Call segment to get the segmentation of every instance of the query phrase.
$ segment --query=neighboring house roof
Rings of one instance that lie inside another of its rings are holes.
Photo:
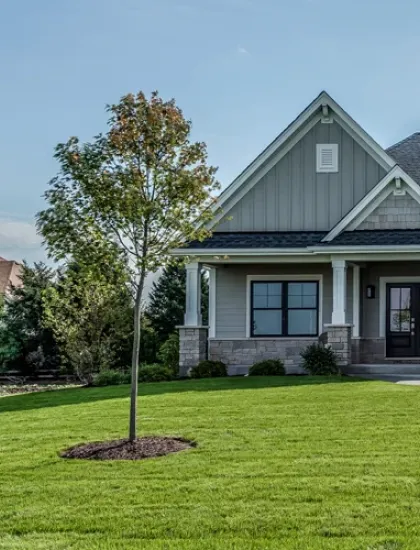
[[[218,249],[261,248],[304,248],[319,243],[326,234],[326,232],[319,232],[296,231],[292,232],[216,232],[209,238],[202,242],[196,241],[190,242],[187,249]]]
[[[22,282],[20,277],[22,268],[20,264],[12,260],[10,261],[0,257],[0,294],[4,294],[10,291],[11,285],[16,286],[21,286]]]
[[[391,156],[403,170],[420,184],[420,132],[417,132],[390,147],[386,150],[387,154]]]

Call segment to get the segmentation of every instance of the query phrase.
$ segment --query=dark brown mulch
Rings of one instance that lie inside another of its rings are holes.
[[[64,458],[88,459],[101,460],[137,460],[161,456],[191,448],[196,446],[196,443],[182,438],[153,436],[149,437],[138,438],[133,443],[126,439],[80,444],[64,451],[59,455]]]

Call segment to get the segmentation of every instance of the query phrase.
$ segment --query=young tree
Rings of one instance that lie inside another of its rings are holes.
[[[207,165],[206,144],[190,140],[191,122],[186,120],[174,101],[163,101],[155,91],[149,99],[141,92],[136,95],[125,95],[119,103],[106,107],[110,115],[107,133],[96,136],[92,143],[81,144],[77,138],[70,138],[68,142],[57,146],[55,156],[61,166],[60,173],[51,182],[45,197],[49,207],[38,214],[38,226],[53,257],[59,260],[70,255],[75,258],[90,258],[93,267],[109,260],[116,255],[130,277],[135,296],[134,319],[134,338],[132,358],[132,379],[129,438],[132,442],[136,437],[137,396],[141,309],[146,274],[166,265],[170,258],[170,250],[181,246],[185,240],[202,239],[209,235],[206,224],[212,217],[213,192],[219,188],[214,176],[216,169]]]
[[[182,325],[185,307],[186,293],[186,274],[185,267],[179,263],[173,263],[164,268],[158,280],[153,282],[146,314],[155,333],[160,344],[164,343],[175,330],[176,325]],[[202,312],[203,324],[206,324],[208,319],[208,279],[204,273],[202,276]]]

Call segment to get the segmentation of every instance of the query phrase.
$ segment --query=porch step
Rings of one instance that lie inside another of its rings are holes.
[[[418,364],[363,364],[347,366],[342,369],[344,374],[353,375],[367,375],[365,374],[378,375],[403,376],[405,375],[410,376],[420,375],[420,363]]]

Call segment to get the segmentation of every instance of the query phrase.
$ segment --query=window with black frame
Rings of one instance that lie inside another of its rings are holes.
[[[257,337],[268,336],[314,336],[318,334],[319,293],[318,282],[308,281],[252,281],[251,286],[251,336]]]

